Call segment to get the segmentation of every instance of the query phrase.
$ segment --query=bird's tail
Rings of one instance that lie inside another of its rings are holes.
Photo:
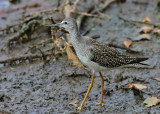
[[[146,60],[148,60],[148,58],[137,58],[135,59],[128,64],[139,64],[149,66],[148,64],[142,63],[140,63]]]

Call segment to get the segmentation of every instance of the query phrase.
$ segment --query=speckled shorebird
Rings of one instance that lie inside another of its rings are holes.
[[[80,110],[81,110],[91,89],[93,85],[95,72],[99,72],[101,79],[101,101],[97,104],[103,106],[103,93],[104,83],[104,79],[101,73],[101,71],[104,71],[113,69],[117,67],[120,67],[128,65],[140,64],[144,65],[144,64],[140,62],[147,60],[149,58],[141,58],[133,57],[122,54],[116,50],[112,48],[109,47],[105,44],[100,43],[95,40],[91,38],[86,36],[82,36],[80,33],[76,22],[75,19],[71,18],[67,19],[64,19],[61,23],[49,25],[47,26],[57,26],[65,28],[69,33],[70,35],[70,39],[73,46],[79,59],[83,65],[87,66],[88,68],[92,70],[93,75],[92,76],[91,84],[90,84],[87,92],[82,103],[81,104],[78,108]]]

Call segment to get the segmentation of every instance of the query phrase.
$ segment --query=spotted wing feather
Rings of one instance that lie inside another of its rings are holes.
[[[147,58],[140,58],[132,57],[125,55],[124,55],[113,49],[105,45],[101,44],[97,42],[95,42],[93,48],[92,46],[91,51],[92,55],[90,59],[92,60],[90,61],[92,61],[99,64],[99,65],[110,68],[124,66],[122,65],[134,64],[139,63],[143,61],[149,59]]]

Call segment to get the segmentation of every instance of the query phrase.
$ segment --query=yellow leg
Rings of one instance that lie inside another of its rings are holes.
[[[101,73],[102,72],[99,72],[101,79],[101,99],[100,103],[96,104],[99,105],[103,106],[104,101],[103,100],[103,96],[104,84],[104,79]]]
[[[93,86],[94,78],[94,74],[93,72],[91,83],[89,86],[89,87],[84,99],[83,100],[83,101],[79,107],[78,108],[80,111],[84,105],[85,102],[87,97],[89,94]]]

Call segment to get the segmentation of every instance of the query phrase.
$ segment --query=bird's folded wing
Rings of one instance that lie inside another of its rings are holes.
[[[92,55],[90,59],[92,61],[96,63],[97,63],[102,66],[111,68],[116,67],[118,67],[124,65],[132,64],[136,63],[135,59],[136,61],[136,57],[132,57],[125,55],[122,54],[118,52],[118,51],[111,48],[105,45],[101,44],[97,42],[96,42],[90,50],[91,50]],[[133,62],[134,60],[135,62]]]

